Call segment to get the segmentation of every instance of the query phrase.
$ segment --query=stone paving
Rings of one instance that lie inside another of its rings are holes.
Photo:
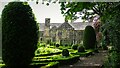
[[[61,66],[58,68],[102,68],[103,64],[104,61],[107,56],[108,52],[105,50],[100,50],[99,53],[94,53],[96,54],[86,57],[80,57],[80,60],[76,63],[72,65],[67,65]]]

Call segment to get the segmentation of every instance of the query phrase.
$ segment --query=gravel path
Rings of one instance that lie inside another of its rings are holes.
[[[80,57],[80,60],[76,63],[72,65],[66,65],[58,67],[60,68],[101,68],[106,57],[108,53],[106,50],[100,50],[99,53],[95,53],[94,55],[86,57]]]

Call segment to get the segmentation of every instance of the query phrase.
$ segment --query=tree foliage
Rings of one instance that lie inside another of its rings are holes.
[[[85,19],[88,20],[90,19],[96,14],[100,16],[100,18],[102,26],[100,29],[101,30],[103,34],[103,38],[105,38],[104,42],[105,41],[106,41],[105,45],[110,45],[110,43],[113,47],[115,52],[109,53],[111,54],[115,54],[116,56],[120,56],[116,53],[120,53],[120,41],[119,43],[120,37],[120,26],[119,28],[120,24],[120,2],[78,2],[80,3],[76,2],[77,3],[71,2],[64,2],[60,3],[61,5],[61,11],[63,15],[64,13],[64,16],[69,17],[65,19],[71,19],[71,20],[76,18],[77,13],[81,13],[81,12],[86,15],[82,16],[84,20]],[[107,66],[111,67],[112,65],[112,68],[116,68],[116,67],[120,66],[119,62],[120,64],[120,62],[118,58],[117,57],[117,61],[116,59],[108,61],[108,65]],[[88,10],[92,10],[94,12],[88,12]],[[113,59],[112,57],[114,57],[114,55],[110,56],[109,57]],[[79,16],[78,17],[79,19]]]
[[[61,13],[66,17],[68,17],[66,19],[74,20],[80,18],[81,16],[79,15],[84,14],[82,17],[84,19],[88,20],[92,18],[94,14],[95,15],[96,14],[100,16],[101,17],[105,15],[106,17],[106,13],[111,12],[113,11],[109,9],[111,9],[114,8],[120,4],[119,2],[62,2],[60,3],[61,7]],[[93,10],[91,12],[88,10]],[[77,16],[78,13],[79,16]]]
[[[34,51],[35,51],[37,47],[38,37],[38,29],[37,24],[35,20],[34,15],[33,15],[31,7],[25,2],[11,2],[7,5],[6,5],[2,12],[2,58],[6,66],[12,67],[21,66],[25,66],[29,64],[32,60],[32,59],[34,56]]]
[[[118,53],[120,52],[120,41],[119,43],[120,37],[120,22],[119,24],[120,20],[120,2],[60,2],[61,8],[61,12],[63,15],[64,17],[65,15],[65,21],[70,20],[75,20],[80,18],[81,17],[86,20],[89,20],[90,19],[96,14],[100,16],[101,23],[102,27],[99,29],[102,31],[103,35],[103,39],[104,39],[106,40],[102,40],[106,42],[105,45],[109,45],[111,42],[111,44]],[[115,60],[113,63],[114,65],[113,66],[117,64],[114,64],[115,63],[117,62]],[[113,54],[117,55],[118,56],[115,52]],[[108,62],[111,63],[112,63],[112,61]],[[91,12],[88,10],[92,10]],[[108,41],[109,39],[109,43]],[[114,66],[116,67],[118,66]],[[120,64],[120,61],[119,62]]]
[[[107,19],[103,21],[107,23],[104,23],[102,27],[101,26],[101,31],[102,31],[104,36],[108,35],[107,36],[109,39],[109,43],[110,41],[111,45],[113,45],[117,51],[120,51],[119,49],[120,49],[119,45],[120,47],[120,41],[119,43],[120,38],[119,34],[120,36],[120,26],[119,28],[120,24],[119,21],[120,23],[120,18],[119,20],[120,16],[119,18],[120,14],[120,8],[117,7],[120,7],[120,5],[115,8],[110,10],[113,10],[114,11],[110,13],[110,15],[106,18]]]
[[[59,3],[61,4],[61,11],[64,16],[66,16],[66,19],[69,20],[69,19],[72,20],[79,18],[81,13],[85,15],[82,16],[82,18],[88,20],[90,19],[96,14],[100,16],[101,23],[102,27],[100,29],[102,32],[104,37],[105,35],[107,40],[108,40],[110,36],[111,40],[110,38],[111,41],[109,42],[107,41],[108,43],[114,43],[113,45],[117,46],[116,45],[114,41],[115,35],[117,35],[116,38],[117,39],[119,40],[116,41],[120,40],[118,39],[120,37],[118,37],[119,33],[119,29],[120,29],[118,26],[119,26],[119,17],[120,9],[119,11],[120,3],[120,2],[63,2]],[[79,12],[79,16],[78,17],[76,16]],[[89,10],[92,10],[90,13]],[[108,32],[107,34],[105,33]],[[117,43],[119,42],[115,42]],[[114,34],[115,33],[117,34]],[[113,39],[113,42],[112,41]]]

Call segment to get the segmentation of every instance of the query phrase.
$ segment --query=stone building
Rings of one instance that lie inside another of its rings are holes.
[[[48,43],[52,42],[64,45],[66,44],[70,45],[74,44],[78,44],[82,41],[83,37],[83,32],[86,25],[93,25],[91,23],[87,23],[77,22],[70,23],[66,22],[62,23],[50,23],[50,18],[46,18],[45,21],[45,23],[39,23],[40,39],[39,37],[40,42],[43,42]]]

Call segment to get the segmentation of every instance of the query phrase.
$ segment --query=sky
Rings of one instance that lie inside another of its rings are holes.
[[[36,17],[38,21],[43,23],[44,21],[45,23],[45,18],[50,18],[51,23],[63,23],[64,22],[64,18],[62,14],[61,13],[60,9],[60,5],[56,3],[57,4],[51,4],[48,6],[44,5],[46,4],[40,4],[42,3],[37,4],[33,2],[31,2],[30,5],[33,10],[33,12],[34,12]]]
[[[57,4],[51,4],[48,6],[44,5],[46,4],[40,4],[42,3],[36,4],[35,2],[31,2],[29,3],[32,9],[33,9],[33,13],[34,13],[38,23],[44,23],[45,22],[45,18],[50,18],[51,19],[51,23],[57,23],[64,22],[64,18],[62,14],[61,13],[60,9],[60,5],[56,3]],[[6,3],[7,5],[7,2],[6,2],[0,2],[0,15]]]
[[[36,1],[32,2],[29,2],[29,4],[33,10],[33,12],[36,18],[36,21],[39,23],[44,23],[45,22],[45,18],[50,18],[50,22],[53,23],[63,23],[64,22],[64,18],[62,14],[61,15],[60,4],[57,3],[53,4],[52,3],[48,6],[44,4],[41,3],[43,2],[39,2],[37,5],[35,2]],[[1,13],[6,3],[7,5],[8,1],[6,0],[4,2],[0,2],[0,16],[1,14]],[[79,19],[75,22],[80,22],[83,20]]]

